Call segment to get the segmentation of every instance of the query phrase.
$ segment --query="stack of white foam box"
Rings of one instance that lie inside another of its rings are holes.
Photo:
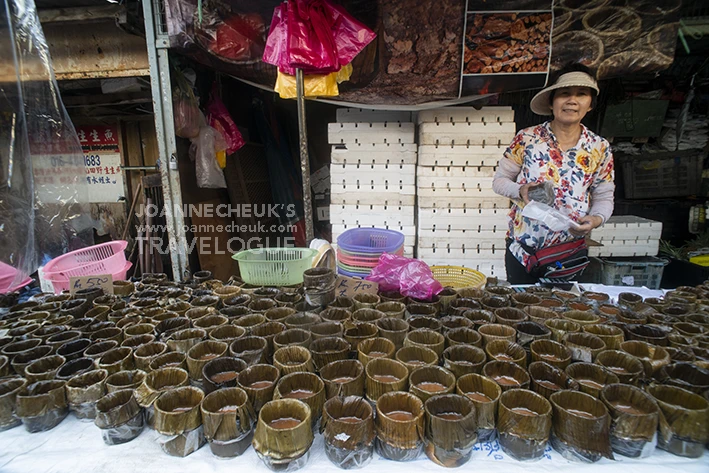
[[[418,257],[431,265],[453,265],[469,267],[490,276],[505,277],[505,238],[508,226],[509,200],[494,193],[492,189],[492,181],[498,162],[515,135],[514,111],[509,107],[485,107],[480,110],[469,107],[454,107],[419,112],[419,163],[417,171],[418,218]]]
[[[662,231],[662,223],[640,217],[626,215],[624,216],[613,216],[603,225],[593,230],[590,235],[590,239],[602,245],[600,246],[589,246],[589,255],[597,257],[623,257],[646,256],[656,256],[659,251],[659,242]]]
[[[416,238],[415,213],[416,173],[417,147],[415,143],[415,129],[411,112],[379,111],[348,108],[337,109],[337,123],[330,123],[328,129],[329,142],[332,146],[331,155],[331,195],[330,216],[333,243],[347,229],[361,227],[374,227],[395,230],[405,234],[404,253],[406,257],[414,257]]]

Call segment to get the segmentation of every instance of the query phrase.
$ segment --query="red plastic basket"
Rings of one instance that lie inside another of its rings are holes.
[[[74,276],[81,276],[105,274],[120,274],[126,266],[126,260],[124,251],[127,246],[127,241],[113,241],[73,251],[58,257],[46,264],[43,271],[46,279],[54,281],[64,280]]]

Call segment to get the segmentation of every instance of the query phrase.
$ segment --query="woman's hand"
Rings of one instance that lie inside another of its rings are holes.
[[[529,184],[525,184],[520,187],[520,196],[525,204],[525,205],[529,203],[530,201],[528,194],[530,190],[534,188],[542,185],[542,183],[527,183]]]
[[[599,216],[588,215],[578,220],[579,225],[576,229],[572,228],[569,229],[570,233],[577,236],[585,236],[589,233],[595,228],[599,227],[603,223],[603,219]]]

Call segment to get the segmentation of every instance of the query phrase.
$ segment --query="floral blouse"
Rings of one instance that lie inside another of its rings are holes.
[[[550,122],[519,131],[503,155],[522,167],[516,181],[519,185],[535,182],[553,181],[555,196],[554,206],[560,211],[577,221],[588,214],[590,207],[590,194],[600,183],[614,181],[614,167],[613,158],[608,141],[595,134],[582,125],[582,131],[578,144],[566,151],[562,151],[550,127]],[[515,200],[511,210],[508,237],[514,239],[509,249],[515,257],[525,266],[530,255],[520,246],[519,241],[534,249],[571,241],[577,237],[568,232],[554,232],[541,222],[521,216],[524,203],[520,200]]]

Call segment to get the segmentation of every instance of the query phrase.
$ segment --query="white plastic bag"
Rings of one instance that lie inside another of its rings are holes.
[[[223,173],[218,164],[216,157],[217,151],[225,149],[226,145],[220,133],[215,129],[208,126],[200,128],[199,136],[192,141],[192,145],[190,153],[194,152],[197,184],[199,188],[226,188],[226,183]]]
[[[539,220],[552,230],[558,232],[563,231],[567,231],[570,229],[577,229],[580,227],[578,223],[574,221],[564,214],[548,205],[535,201],[531,201],[522,209],[522,215],[527,218]]]

